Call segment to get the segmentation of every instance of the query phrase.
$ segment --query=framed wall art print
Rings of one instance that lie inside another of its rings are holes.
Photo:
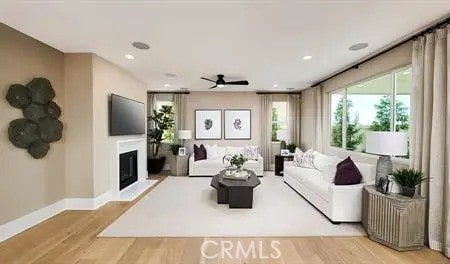
[[[251,110],[247,109],[231,109],[229,110],[224,110],[224,117],[225,139],[234,140],[251,140]]]
[[[222,139],[222,111],[214,109],[199,109],[195,111],[195,140],[213,140]]]

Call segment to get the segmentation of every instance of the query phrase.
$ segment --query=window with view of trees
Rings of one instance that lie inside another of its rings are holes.
[[[171,127],[165,130],[164,129],[163,138],[163,143],[173,143],[175,138],[175,126],[171,126]],[[173,110],[173,101],[162,101],[158,100],[156,103],[156,108],[157,110],[161,109],[163,105],[171,106],[172,111],[170,114],[173,119],[175,114]]]
[[[411,77],[411,68],[407,67],[384,75],[337,91],[330,94],[331,125],[330,126],[331,131],[330,145],[352,151],[365,152],[365,132],[370,131],[408,131],[409,127],[410,107]],[[391,103],[395,101],[395,105]]]
[[[277,138],[277,131],[281,129],[286,129],[287,127],[287,102],[283,101],[278,101],[280,102],[273,102],[272,105],[272,141],[274,142],[279,141]]]

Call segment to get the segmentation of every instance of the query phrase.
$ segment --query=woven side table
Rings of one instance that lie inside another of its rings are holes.
[[[399,251],[418,250],[422,248],[424,244],[425,210],[425,205],[426,199],[418,195],[411,198],[397,194],[390,194],[386,195],[376,191],[375,186],[364,186],[363,192],[362,223],[370,239],[390,247]]]

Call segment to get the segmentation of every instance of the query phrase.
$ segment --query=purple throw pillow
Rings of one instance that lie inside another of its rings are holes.
[[[337,168],[334,181],[335,185],[347,185],[358,184],[361,182],[362,176],[359,170],[350,157],[347,157],[346,159],[337,164]]]
[[[194,145],[194,161],[203,160],[207,159],[207,153],[206,149],[202,143],[199,148],[195,143]]]

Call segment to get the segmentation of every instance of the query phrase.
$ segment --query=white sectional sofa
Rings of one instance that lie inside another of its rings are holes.
[[[218,147],[217,152],[217,158],[213,159],[210,159],[194,161],[194,154],[191,155],[189,159],[189,176],[212,176],[217,174],[227,166],[227,162],[223,163],[223,157],[226,155],[232,155],[239,154],[243,153],[244,147],[231,147],[227,146],[225,147]],[[263,159],[260,154],[258,160],[250,160],[245,163],[243,167],[244,168],[254,171],[257,176],[263,176],[264,171],[263,166]]]
[[[334,223],[345,222],[361,222],[362,198],[362,189],[364,185],[374,184],[375,176],[375,166],[370,164],[360,163],[355,163],[361,173],[363,178],[360,184],[350,185],[335,185],[333,182],[336,169],[336,164],[332,157],[316,152],[314,154],[314,162],[316,165],[316,160],[320,159],[321,167],[315,167],[322,170],[298,167],[293,165],[293,162],[284,162],[284,181],[318,209]]]

